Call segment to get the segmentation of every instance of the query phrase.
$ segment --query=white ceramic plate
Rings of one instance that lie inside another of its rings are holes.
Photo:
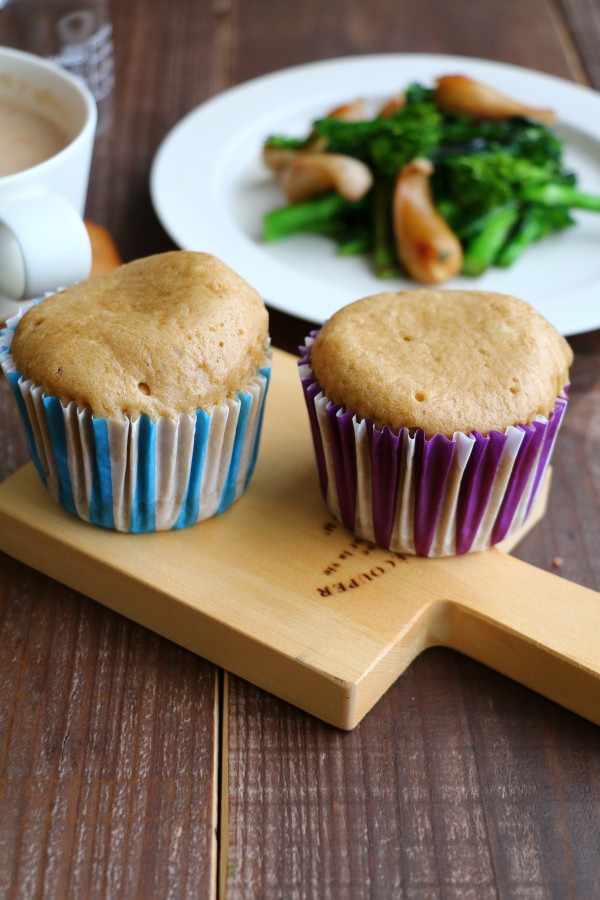
[[[324,237],[302,236],[267,245],[260,240],[263,214],[284,203],[278,184],[259,160],[264,139],[274,133],[304,136],[312,121],[336,106],[360,96],[382,101],[414,80],[430,84],[437,75],[462,73],[483,81],[533,106],[553,107],[559,116],[559,132],[566,140],[565,163],[577,173],[580,189],[600,195],[600,94],[549,75],[499,63],[454,56],[405,54],[352,57],[313,63],[266,75],[224,92],[190,112],[167,136],[157,152],[151,171],[151,195],[157,213],[166,231],[180,248],[209,251],[223,259],[255,286],[272,307],[320,323],[343,305],[368,294],[417,286],[414,282],[377,280],[366,258],[337,256],[335,245]],[[578,225],[536,244],[509,270],[492,269],[479,278],[457,278],[443,286],[451,288],[474,288],[514,294],[532,303],[566,336],[600,327],[600,214],[577,213]]]

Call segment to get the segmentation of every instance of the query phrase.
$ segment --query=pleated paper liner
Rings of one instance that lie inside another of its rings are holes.
[[[404,427],[396,434],[389,428],[378,429],[372,420],[362,419],[326,398],[310,366],[311,335],[302,349],[299,370],[308,412],[322,494],[335,517],[357,535],[392,550],[422,556],[439,557],[484,550],[514,534],[524,524],[542,485],[567,403],[567,395],[557,398],[554,410],[548,418],[540,416],[530,424],[508,427],[504,432],[490,431],[488,435],[455,433],[452,438],[439,434],[427,438],[420,428],[413,433]]]
[[[93,417],[90,408],[80,408],[74,400],[65,405],[56,397],[46,395],[42,388],[16,370],[10,351],[12,337],[21,317],[21,312],[8,321],[0,347],[0,362],[11,384],[36,469],[52,497],[69,512],[93,524],[133,533],[184,528],[222,512],[244,493],[254,470],[259,445],[263,411],[270,377],[270,362],[255,373],[243,390],[209,411],[199,410],[193,415],[181,415],[174,419],[164,416],[153,422],[144,414],[134,420],[126,417],[119,421]]]
[[[522,530],[488,551],[434,559],[398,554],[356,537],[332,518],[322,497],[295,357],[275,349],[274,366],[256,470],[243,498],[222,514],[184,530],[131,535],[92,526],[64,511],[50,496],[30,463],[0,485],[0,550],[340,728],[353,728],[421,651],[435,644],[455,648],[600,724],[600,595],[503,553],[543,516],[547,493],[547,476]]]

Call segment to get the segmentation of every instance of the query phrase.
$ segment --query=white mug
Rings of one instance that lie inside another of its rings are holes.
[[[83,218],[98,111],[93,96],[83,81],[48,61],[30,54],[0,46],[0,102],[44,117],[62,129],[67,143],[62,149],[40,162],[13,174],[0,176],[0,322],[15,313],[23,301],[85,279],[91,270],[91,246]]]

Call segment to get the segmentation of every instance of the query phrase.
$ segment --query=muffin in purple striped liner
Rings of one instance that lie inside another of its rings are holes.
[[[37,471],[52,497],[69,512],[95,525],[134,533],[183,528],[222,512],[244,493],[255,467],[271,365],[267,311],[259,295],[224,263],[208,254],[180,251],[142,259],[51,296],[10,320],[0,342],[0,363],[11,384]]]
[[[492,292],[421,290],[368,296],[338,311],[320,330],[310,335],[301,351],[299,367],[313,440],[321,489],[334,516],[357,535],[397,552],[433,557],[447,556],[485,549],[511,535],[524,523],[542,484],[567,403],[571,350],[561,334],[527,303]]]

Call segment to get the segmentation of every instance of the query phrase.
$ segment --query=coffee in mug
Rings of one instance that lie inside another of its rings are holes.
[[[39,164],[62,150],[70,142],[66,130],[43,113],[25,108],[5,99],[0,98],[0,177],[13,174]]]
[[[91,245],[83,219],[97,115],[94,98],[85,83],[53,63],[30,54],[0,46],[0,322],[17,312],[23,300],[27,301],[86,278],[91,270]]]

